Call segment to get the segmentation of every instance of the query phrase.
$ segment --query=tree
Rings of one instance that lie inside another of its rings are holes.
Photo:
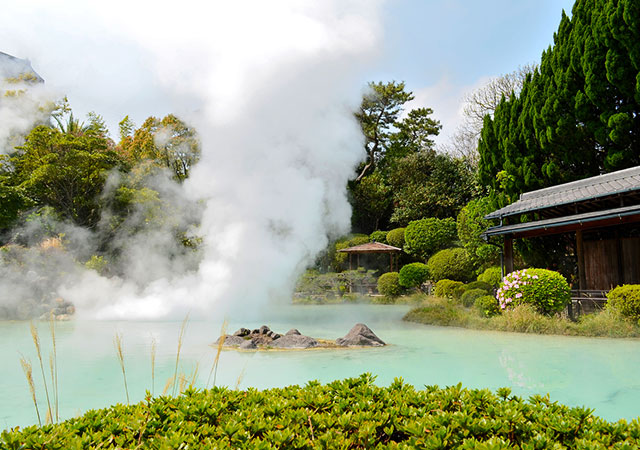
[[[357,230],[369,232],[380,229],[381,224],[384,220],[385,216],[388,217],[392,199],[392,195],[390,187],[385,183],[382,176],[379,171],[375,171],[370,175],[363,178],[359,183],[353,182],[349,183],[350,197],[352,208],[352,227]]]
[[[500,246],[499,242],[487,242],[481,235],[492,224],[483,217],[493,211],[489,197],[483,197],[472,200],[460,210],[457,220],[457,232],[458,238],[468,253],[474,265],[482,269],[487,268],[497,263],[500,251]]]
[[[120,123],[120,135],[121,139],[118,148],[119,152],[130,162],[135,163],[145,160],[149,160],[172,171],[176,180],[181,181],[187,178],[192,167],[200,160],[200,143],[195,130],[174,115],[170,114],[160,120],[154,117],[147,118],[141,127],[133,131],[135,127],[127,116]]]
[[[397,83],[393,81],[385,84],[381,82],[376,83],[370,82],[368,86],[369,90],[364,96],[359,111],[354,114],[359,121],[365,140],[364,146],[367,155],[367,159],[355,181],[359,182],[362,178],[375,169],[377,163],[386,150],[396,122],[402,110],[403,105],[414,98],[411,92],[406,92],[404,82]]]
[[[13,170],[9,178],[12,185],[19,188],[34,205],[53,207],[63,218],[67,218],[82,226],[95,226],[100,218],[99,198],[108,172],[120,164],[117,154],[110,149],[108,140],[100,134],[89,130],[83,134],[62,133],[60,130],[41,125],[33,129],[26,137],[25,142],[11,158]]]
[[[446,218],[457,216],[459,211],[475,194],[477,189],[474,174],[464,162],[447,154],[438,154],[431,150],[411,154],[397,161],[389,176],[389,184],[394,194],[394,210],[390,220],[404,227],[410,221],[428,217]]]
[[[519,95],[501,98],[493,117],[485,117],[478,148],[480,156],[479,173],[482,184],[490,186],[494,206],[502,206],[516,199],[520,193],[640,164],[640,90],[637,75],[640,71],[640,7],[637,2],[626,0],[578,0],[574,5],[571,19],[564,12],[553,44],[542,55],[539,68],[526,78]]]
[[[456,239],[456,224],[455,220],[451,218],[439,219],[431,217],[410,222],[405,230],[405,251],[414,257],[419,258],[425,261],[438,250],[445,248],[450,247]]]

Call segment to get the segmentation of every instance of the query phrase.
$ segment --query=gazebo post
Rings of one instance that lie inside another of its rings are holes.
[[[352,270],[352,253],[349,253],[349,270]]]
[[[513,272],[514,268],[513,263],[513,238],[505,236],[504,241],[504,262],[505,268],[504,266],[505,275],[509,273]]]
[[[393,268],[394,267],[393,262],[394,262],[393,259],[393,253],[390,253],[390,272],[393,272],[394,271]]]

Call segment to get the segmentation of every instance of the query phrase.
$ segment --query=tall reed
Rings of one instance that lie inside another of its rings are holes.
[[[55,412],[56,422],[60,421],[59,420],[59,398],[58,381],[57,358],[56,333],[55,335],[55,322],[53,312],[50,315],[50,328],[52,340],[53,350],[53,354],[51,359],[50,357],[50,361],[52,368],[52,384],[54,392]]]
[[[36,348],[38,359],[40,364],[42,377],[46,396],[48,409],[47,412],[49,417],[52,417],[52,412],[50,400],[48,390],[44,368],[41,350],[39,337],[37,329],[32,321],[30,324],[31,333],[34,344]]]
[[[117,354],[120,364],[123,375],[125,391],[127,400],[127,404],[129,404],[129,398],[127,382],[125,368],[123,353],[122,340],[122,335],[118,333],[115,334],[114,342],[116,349]]]
[[[183,341],[184,333],[189,316],[189,314],[187,314],[184,319],[181,326],[179,335],[175,367],[173,379],[172,397],[176,395],[177,384],[178,378],[178,369],[180,353]]]
[[[151,345],[151,367],[152,389],[152,396],[154,395],[155,387],[155,361],[156,357],[157,343],[155,338],[152,338]]]
[[[20,362],[29,386],[30,391],[36,412],[38,420],[39,426],[42,426],[41,418],[40,417],[39,410],[36,397],[35,386],[32,373],[32,364],[23,357],[21,357]]]
[[[221,327],[220,336],[217,344],[216,353],[213,364],[210,371],[205,388],[208,389],[212,374],[214,378],[213,385],[215,387],[217,375],[218,364],[220,356],[224,343],[226,337],[226,333],[228,322],[225,318]]]

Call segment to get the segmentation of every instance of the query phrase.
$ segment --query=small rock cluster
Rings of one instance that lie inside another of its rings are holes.
[[[268,326],[264,325],[257,329],[252,330],[245,328],[241,328],[232,335],[225,335],[224,338],[223,346],[247,350],[264,348],[285,349],[304,349],[317,347],[378,346],[387,345],[380,339],[364,324],[359,323],[352,328],[347,335],[334,341],[320,341],[309,336],[303,335],[296,329],[292,329],[283,335],[273,332]],[[221,338],[215,343],[218,344]]]

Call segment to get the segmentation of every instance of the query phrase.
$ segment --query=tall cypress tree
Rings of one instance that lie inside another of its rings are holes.
[[[573,7],[571,19],[564,12],[552,45],[542,55],[539,67],[525,82],[519,95],[501,101],[492,118],[485,119],[478,148],[480,155],[480,180],[490,187],[496,206],[503,206],[517,199],[520,193],[640,164],[640,2],[636,0],[577,0]]]

